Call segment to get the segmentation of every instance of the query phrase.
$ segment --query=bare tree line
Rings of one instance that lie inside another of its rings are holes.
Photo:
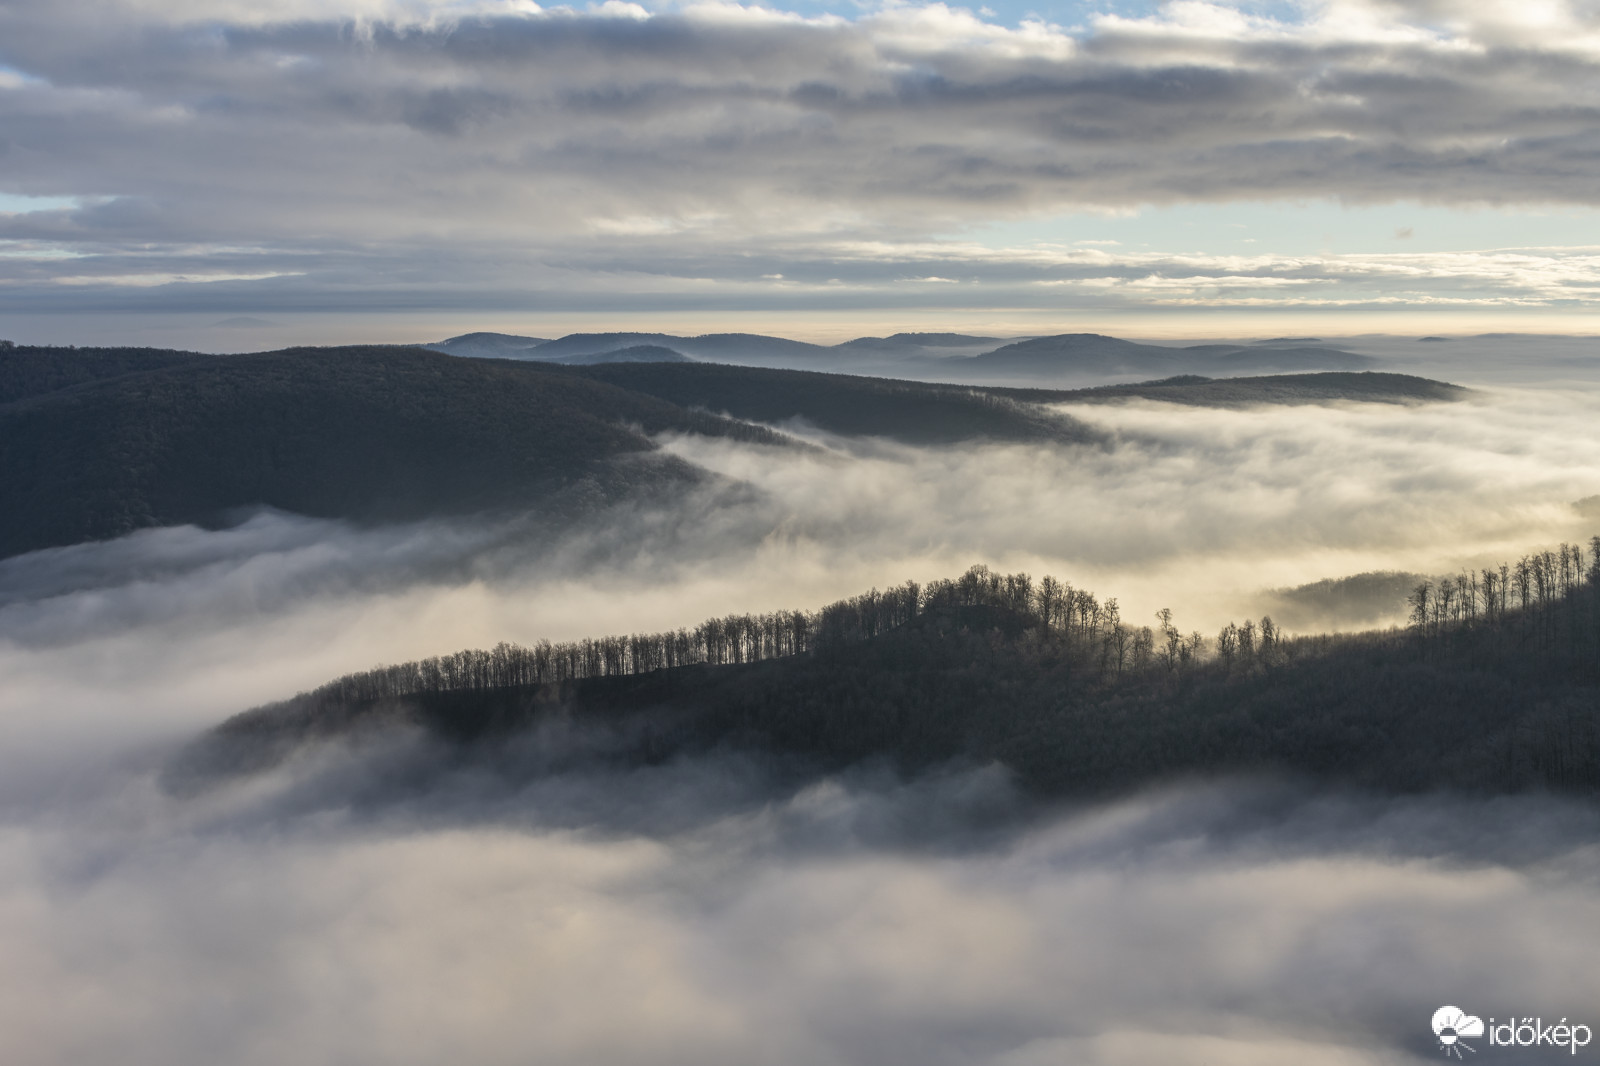
[[[677,630],[522,646],[503,642],[488,650],[468,650],[349,675],[316,689],[313,697],[358,702],[448,691],[479,691],[642,674],[692,665],[717,666],[763,662],[871,639],[911,623],[927,613],[986,606],[1014,613],[1056,652],[1106,683],[1156,673],[1184,680],[1205,664],[1229,676],[1269,668],[1294,653],[1294,644],[1269,617],[1225,625],[1213,640],[1178,629],[1171,609],[1157,611],[1155,627],[1128,624],[1115,597],[1106,600],[1049,575],[1036,581],[1027,573],[1003,574],[978,564],[959,577],[921,585],[913,581],[832,603],[818,610],[729,615]],[[1525,556],[1519,562],[1419,584],[1410,597],[1412,632],[1427,637],[1460,628],[1495,627],[1547,645],[1567,639],[1575,653],[1593,641],[1600,656],[1600,537],[1595,537],[1587,554],[1575,544]]]
[[[1169,611],[1161,612],[1162,640],[1148,626],[1134,628],[1123,621],[1116,598],[1100,601],[1093,593],[1047,575],[1036,582],[1028,573],[1002,574],[978,564],[958,578],[933,581],[924,586],[913,581],[832,603],[814,612],[792,611],[724,616],[676,630],[524,646],[504,642],[489,650],[473,649],[349,675],[318,688],[313,696],[357,702],[445,691],[472,691],[559,683],[590,678],[637,675],[691,665],[732,665],[805,654],[830,646],[865,641],[905,625],[931,611],[989,606],[1014,612],[1082,665],[1111,678],[1160,666],[1176,670],[1198,660],[1203,643],[1198,634],[1176,636]]]
[[[1411,630],[1425,636],[1463,629],[1493,629],[1546,648],[1564,645],[1575,654],[1592,642],[1600,649],[1600,548],[1600,535],[1591,539],[1587,556],[1581,545],[1562,543],[1557,549],[1527,554],[1514,563],[1419,583],[1409,597]]]

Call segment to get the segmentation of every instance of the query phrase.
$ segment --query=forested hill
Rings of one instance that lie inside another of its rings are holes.
[[[48,393],[83,383],[213,358],[199,353],[147,348],[90,348],[22,347],[0,340],[0,405],[30,396]]]
[[[165,359],[170,353],[114,359],[91,352],[86,367],[122,371],[144,358],[148,366],[29,395],[0,406],[0,555],[111,537],[149,526],[214,522],[234,508],[263,504],[304,515],[371,521],[411,519],[498,509],[564,506],[580,497],[605,496],[694,477],[693,467],[659,455],[649,435],[671,431],[778,444],[785,439],[767,430],[577,376],[554,374],[507,361],[462,359],[417,348],[294,349],[266,354]],[[65,379],[78,354],[13,349],[0,355],[12,381]]]
[[[1194,406],[1238,408],[1261,405],[1302,405],[1341,402],[1404,404],[1454,402],[1470,398],[1472,390],[1458,385],[1410,375],[1374,371],[1332,372],[1213,379],[1190,375],[1128,385],[1113,385],[1074,390],[994,389],[990,392],[1024,401],[1104,403],[1137,398]]]
[[[732,411],[744,419],[775,421],[797,416],[840,433],[882,435],[916,443],[988,439],[1068,443],[1102,439],[1079,422],[1028,404],[953,387],[804,374],[750,383],[743,368],[683,365],[714,389],[673,390],[650,374],[659,364],[634,364],[643,375],[629,379],[626,364],[589,368],[458,357],[402,346],[308,349],[228,356],[133,349],[9,348],[0,349],[0,473],[0,556],[111,537],[149,526],[222,521],[233,509],[264,505],[306,515],[367,521],[403,520],[502,509],[561,508],[653,487],[661,490],[696,475],[692,467],[660,456],[650,436],[670,431],[769,443],[787,442],[773,431],[706,411]]]
[[[769,424],[798,419],[825,430],[844,435],[879,435],[913,443],[940,444],[979,438],[992,440],[1086,442],[1102,438],[1092,427],[1041,410],[1036,404],[1076,402],[1101,403],[1132,398],[1146,398],[1193,406],[1233,407],[1351,402],[1408,403],[1450,402],[1467,398],[1472,392],[1460,386],[1407,375],[1371,372],[1337,372],[1220,379],[1189,376],[1131,385],[1065,390],[930,384],[850,375],[701,363],[604,364],[570,371],[590,378],[656,396],[684,406],[699,407]]]
[[[1329,398],[1418,402],[1456,397],[1457,387],[1399,375],[1340,374],[1227,380],[1184,379],[1099,390],[998,389],[701,363],[641,362],[587,366],[458,357],[403,346],[309,349],[227,356],[144,349],[0,348],[0,556],[116,536],[155,525],[220,522],[237,509],[263,505],[312,516],[369,521],[403,520],[492,510],[546,508],[552,513],[695,476],[692,467],[660,457],[650,436],[671,430],[778,444],[785,438],[752,423],[799,422],[839,435],[884,437],[922,446],[979,440],[1066,445],[1104,442],[1107,435],[1041,403],[1148,395],[1183,403],[1222,404],[1320,402]]]
[[[346,677],[308,694],[235,717],[192,745],[169,769],[168,785],[182,791],[273,766],[306,744],[403,725],[420,726],[456,750],[452,758],[492,760],[507,739],[545,721],[561,721],[568,733],[587,724],[610,738],[607,758],[645,762],[730,743],[808,760],[820,770],[888,757],[909,771],[954,759],[1007,764],[1025,787],[1042,794],[1086,794],[1126,789],[1175,775],[1273,771],[1386,791],[1549,789],[1594,794],[1600,784],[1600,537],[1587,552],[1573,546],[1414,589],[1411,628],[1349,637],[1286,637],[1269,619],[1228,626],[1212,638],[1182,632],[1168,611],[1151,627],[1125,621],[1116,603],[1058,581],[973,569],[958,579],[873,592],[820,610],[711,619],[692,630],[462,653]]]
[[[978,439],[1027,442],[1085,443],[1102,440],[1105,435],[1084,424],[990,390],[809,371],[759,368],[721,364],[655,362],[599,365],[573,369],[568,372],[691,407],[701,408],[763,423],[783,423],[796,419],[835,434],[881,436],[916,444],[945,444]]]
[[[1070,373],[1105,375],[1135,374],[1146,375],[1203,374],[1227,375],[1280,371],[1294,372],[1359,370],[1377,363],[1370,357],[1327,347],[1224,344],[1199,345],[1180,348],[1138,343],[1096,334],[1067,334],[1018,341],[964,361],[961,372],[972,376],[1042,378]]]

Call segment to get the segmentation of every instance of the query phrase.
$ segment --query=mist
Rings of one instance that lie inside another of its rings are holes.
[[[910,784],[870,770],[793,786],[769,768],[718,757],[626,775],[585,768],[522,785],[449,772],[376,805],[363,773],[394,753],[325,750],[280,779],[180,803],[135,770],[104,780],[96,796],[0,829],[0,1050],[14,1062],[242,1063],[819,1063],[1407,1063],[1436,1056],[1426,1019],[1441,1001],[1481,1011],[1586,1019],[1600,987],[1592,962],[1600,920],[1594,810],[1549,800],[1389,800],[1307,793],[1280,782],[1224,782],[1153,791],[1094,808],[1021,810],[997,768],[973,768]]]
[[[1425,1021],[1438,1004],[1593,1021],[1600,908],[1593,809],[1550,799],[1386,798],[1309,791],[1287,781],[1194,781],[1086,807],[1043,807],[1014,790],[1004,767],[955,765],[914,781],[870,765],[836,776],[721,749],[648,767],[608,764],[604,736],[537,733],[497,753],[445,752],[412,732],[309,750],[279,769],[189,797],[164,791],[160,772],[184,742],[229,715],[358,669],[474,646],[665,629],[736,611],[811,608],[869,587],[955,574],[974,562],[1055,575],[1119,600],[1136,625],[1170,605],[1186,631],[1271,608],[1275,589],[1373,571],[1447,573],[1596,533],[1591,497],[1600,493],[1600,393],[1489,385],[1465,403],[1212,410],[1141,401],[1060,409],[1106,432],[1104,444],[919,448],[782,426],[814,447],[786,449],[676,436],[658,443],[713,475],[680,500],[614,506],[570,529],[522,517],[365,528],[263,510],[224,530],[164,529],[0,561],[0,1059],[34,1063],[513,1063],[1404,1063],[1438,1054]]]

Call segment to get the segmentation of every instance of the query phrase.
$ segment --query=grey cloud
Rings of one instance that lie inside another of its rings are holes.
[[[12,4],[0,17],[4,60],[37,80],[5,90],[0,130],[15,191],[119,198],[76,211],[5,219],[3,236],[71,247],[253,244],[358,261],[362,283],[339,294],[359,304],[364,286],[449,305],[470,301],[433,262],[441,254],[518,272],[519,284],[478,298],[489,306],[514,302],[574,288],[542,264],[570,263],[598,289],[606,256],[629,258],[688,287],[695,277],[731,278],[750,256],[783,265],[800,237],[799,263],[828,256],[814,235],[907,239],[965,222],[1066,206],[1312,196],[1453,203],[1595,202],[1589,172],[1600,105],[1573,90],[1595,79],[1593,55],[1554,39],[1542,48],[1489,21],[1470,24],[1441,39],[1394,19],[1374,29],[1247,27],[1229,38],[1174,19],[1156,26],[1108,20],[1080,36],[1003,31],[942,9],[896,9],[843,24],[696,11],[632,18],[556,12],[524,17],[463,16],[437,24],[338,20],[169,22],[118,4]],[[340,288],[337,267],[296,287],[269,286],[261,300],[295,306],[319,285]],[[628,226],[666,224],[674,240],[718,258],[709,275],[693,273],[694,256]],[[220,298],[187,290],[147,295],[155,304]],[[792,295],[724,296],[784,306]],[[419,275],[410,287],[384,274],[395,269]]]

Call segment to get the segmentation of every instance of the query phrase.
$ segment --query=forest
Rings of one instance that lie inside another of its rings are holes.
[[[950,760],[1002,762],[1026,788],[1041,794],[1102,793],[1189,774],[1270,772],[1393,791],[1546,789],[1590,793],[1600,786],[1600,536],[1587,547],[1565,544],[1503,565],[1416,585],[1409,626],[1345,636],[1286,634],[1270,617],[1227,624],[1215,635],[1183,631],[1169,609],[1145,623],[1124,618],[1118,602],[1057,579],[973,568],[956,578],[875,590],[819,609],[711,618],[690,629],[468,651],[348,675],[301,696],[234,717],[191,747],[174,765],[168,781],[185,788],[274,765],[306,743],[404,721],[455,745],[489,751],[507,736],[554,719],[616,730],[630,738],[617,757],[656,760],[701,747],[734,744],[834,766],[886,758],[908,772]]]
[[[308,516],[366,522],[536,512],[555,522],[604,504],[694,484],[705,472],[662,454],[657,436],[686,434],[789,447],[800,442],[768,427],[794,419],[841,436],[882,438],[921,447],[987,441],[1107,447],[1108,434],[1047,404],[1141,397],[1215,406],[1354,401],[1404,403],[1458,399],[1466,391],[1447,384],[1394,374],[1314,374],[1215,381],[1193,378],[1100,390],[1014,390],[702,363],[607,363],[591,366],[462,357],[411,347],[307,348],[228,356],[139,348],[55,348],[0,345],[0,521],[0,557],[113,537],[165,525],[226,526],[244,509],[266,507]]]

